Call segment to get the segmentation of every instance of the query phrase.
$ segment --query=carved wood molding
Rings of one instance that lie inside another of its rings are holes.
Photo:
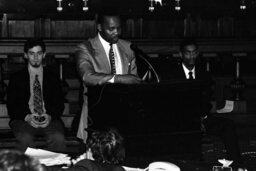
[[[245,39],[241,40],[237,39],[198,39],[199,49],[202,53],[230,53],[230,54],[238,52],[255,53],[256,51],[256,39]],[[171,39],[166,40],[162,39],[148,39],[140,40],[130,39],[131,42],[135,44],[140,48],[146,53],[151,54],[170,54],[177,53],[179,48],[179,43],[181,39]],[[46,45],[47,49],[47,53],[52,54],[72,54],[74,51],[74,47],[85,40],[79,39],[67,39],[55,40],[51,40],[45,40]],[[0,54],[23,54],[23,48],[25,39],[0,39]]]

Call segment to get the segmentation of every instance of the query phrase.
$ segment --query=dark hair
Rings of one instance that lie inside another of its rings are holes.
[[[181,42],[179,46],[181,52],[182,51],[183,51],[186,46],[191,45],[195,45],[197,49],[198,47],[198,45],[195,39],[190,37],[188,38],[184,38]]]
[[[43,40],[38,38],[30,38],[32,39],[28,39],[25,43],[24,48],[24,52],[27,53],[29,49],[35,47],[35,46],[39,46],[41,47],[43,52],[45,52],[46,49],[45,44]]]
[[[98,24],[102,24],[104,21],[104,17],[111,16],[117,17],[120,18],[120,14],[119,14],[117,9],[113,8],[102,8],[98,13],[97,18],[97,22]]]
[[[103,163],[119,164],[124,161],[125,155],[125,149],[123,144],[123,140],[122,136],[118,133],[118,131],[112,128],[108,128],[110,129],[106,131],[96,131],[92,132],[90,137],[88,138],[87,145],[87,150],[90,149],[92,153],[93,158],[97,161]]]
[[[19,151],[13,150],[3,150],[1,151],[0,152],[0,170],[3,171],[39,171],[43,170],[43,168],[39,162],[39,161]]]

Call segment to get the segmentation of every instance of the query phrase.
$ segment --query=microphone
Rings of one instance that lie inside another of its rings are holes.
[[[139,49],[137,45],[133,44],[131,44],[130,47],[134,52],[142,55],[143,56],[149,57],[140,49]]]
[[[149,58],[147,54],[146,54],[134,44],[131,44],[130,47],[135,53],[136,54],[142,59],[146,62],[150,70],[152,70],[157,80],[157,83],[161,82],[160,81],[159,77],[157,73],[154,68],[148,60]]]

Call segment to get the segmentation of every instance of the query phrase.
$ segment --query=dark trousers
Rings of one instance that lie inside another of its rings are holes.
[[[16,147],[18,150],[25,151],[27,147],[35,148],[35,144],[34,140],[36,136],[41,136],[45,137],[48,148],[48,150],[59,152],[57,151],[65,151],[66,149],[65,139],[64,132],[64,126],[61,120],[52,120],[49,125],[45,128],[35,128],[30,125],[26,122],[21,120],[14,120],[10,122],[10,127],[11,127],[15,137],[18,140],[17,147]]]
[[[221,117],[209,116],[203,122],[204,125],[206,129],[206,133],[209,135],[212,135],[219,136],[222,140],[224,144],[226,149],[226,153],[227,159],[232,160],[236,163],[241,163],[242,161],[241,157],[240,148],[238,142],[236,130],[236,127],[233,121],[229,119]]]

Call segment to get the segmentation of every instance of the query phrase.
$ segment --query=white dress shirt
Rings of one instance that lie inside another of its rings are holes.
[[[195,79],[195,66],[192,70],[188,70],[184,64],[182,64],[184,72],[185,72],[186,78],[187,79],[189,79],[189,72],[190,72],[194,73],[191,75],[193,75],[193,79]]]
[[[118,49],[117,44],[113,44],[112,47],[113,45],[113,49],[115,56],[115,64],[116,74],[123,74],[122,67],[122,65],[120,55]],[[99,38],[103,46],[107,56],[108,57],[109,65],[111,65],[109,59],[109,53],[110,47],[110,43],[106,41],[101,37],[99,33],[98,32]]]

